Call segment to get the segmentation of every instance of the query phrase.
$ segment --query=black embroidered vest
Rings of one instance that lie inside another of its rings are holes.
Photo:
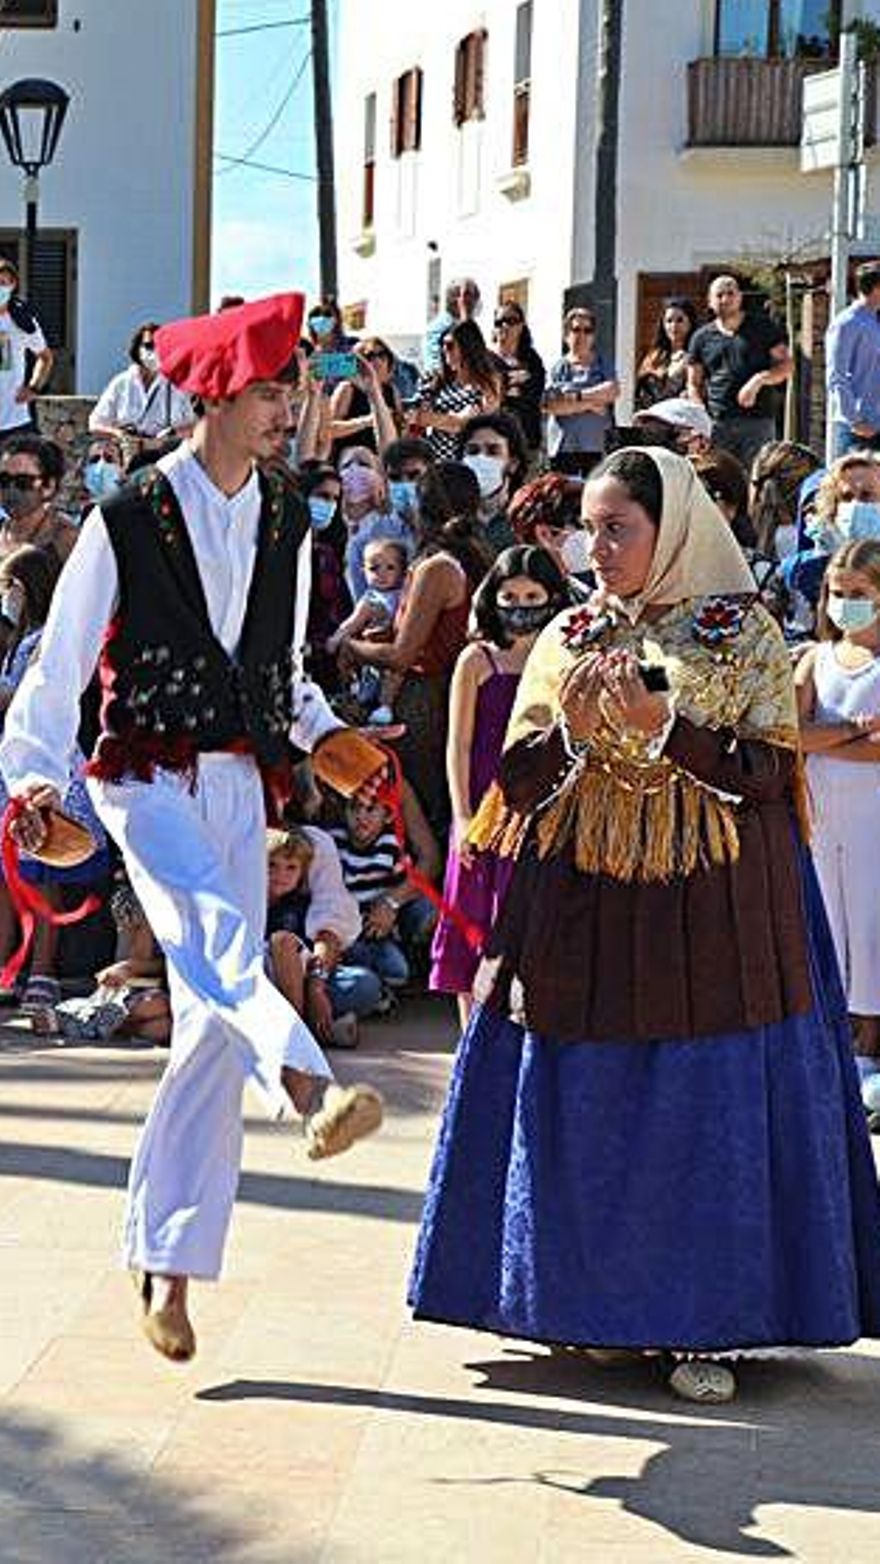
[[[101,730],[90,773],[115,782],[130,776],[149,781],[156,767],[180,771],[193,770],[198,752],[237,749],[253,753],[264,770],[286,762],[292,706],[292,643],[296,596],[298,548],[309,527],[304,505],[280,479],[260,475],[262,502],[256,554],[240,643],[233,658],[227,654],[213,632],[192,543],[172,487],[161,471],[152,467],[101,507],[120,576],[118,609],[106,633],[99,668],[102,691]]]

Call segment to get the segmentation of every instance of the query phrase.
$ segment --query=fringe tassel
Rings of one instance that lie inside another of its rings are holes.
[[[657,782],[629,780],[617,768],[592,767],[582,772],[575,785],[560,796],[537,822],[537,838],[541,857],[559,850],[564,842],[574,837],[576,867],[584,873],[601,874],[620,881],[666,881],[674,877],[693,873],[698,867],[735,862],[739,855],[739,839],[732,807],[690,777],[670,767]]]
[[[467,834],[467,841],[479,850],[490,850],[503,857],[517,857],[526,833],[530,817],[518,813],[509,807],[498,784],[494,781],[484,795],[473,818]]]

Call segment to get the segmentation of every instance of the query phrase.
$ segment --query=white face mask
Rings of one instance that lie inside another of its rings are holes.
[[[839,504],[834,519],[836,529],[843,541],[851,541],[880,538],[880,506],[877,502],[853,500]]]
[[[504,486],[505,476],[505,464],[501,458],[478,453],[464,455],[463,462],[474,474],[477,479],[482,499],[487,499],[499,493]]]
[[[155,349],[150,349],[142,348],[139,355],[141,364],[149,373],[155,373],[158,369],[158,356]]]
[[[827,613],[830,620],[843,632],[859,632],[869,629],[876,621],[880,612],[880,605],[871,598],[852,598],[830,593],[827,600]]]
[[[0,593],[0,617],[14,627],[18,626],[21,616],[21,600],[19,591],[13,586]]]
[[[583,529],[567,529],[560,548],[560,556],[565,569],[569,574],[580,575],[589,572],[592,568],[592,547],[590,535]]]

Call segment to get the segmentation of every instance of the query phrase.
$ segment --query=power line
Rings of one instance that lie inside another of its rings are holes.
[[[269,30],[302,26],[308,25],[310,21],[309,15],[288,20],[246,25],[234,28],[218,30],[215,35],[217,39],[263,32]]]
[[[311,49],[309,49],[303,59],[293,79],[284,94],[277,108],[264,128],[244,152],[236,157],[230,156],[226,159],[228,166],[218,171],[218,176],[230,172],[235,165],[249,163],[253,155],[268,138],[274,129],[295,92],[311,59]]]
[[[318,176],[311,174],[291,170],[249,159],[235,158],[218,152],[214,155],[218,160],[231,165],[217,173],[225,173],[232,172],[235,167],[246,167],[301,181],[315,182]]]

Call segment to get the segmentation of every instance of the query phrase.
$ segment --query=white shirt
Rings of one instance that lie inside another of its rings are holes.
[[[15,395],[25,382],[26,352],[37,354],[45,350],[47,344],[42,330],[37,323],[32,331],[26,332],[13,321],[7,309],[1,309],[0,314],[0,431],[12,430],[31,423],[31,409],[27,402],[16,402]]]
[[[138,365],[131,364],[128,369],[113,377],[101,394],[89,417],[89,429],[129,427],[145,437],[151,437],[168,428],[174,429],[193,424],[195,416],[189,397],[173,386],[158,373],[146,387]]]
[[[62,792],[67,788],[80,718],[79,700],[97,665],[105,632],[118,604],[118,574],[115,556],[100,507],[93,507],[83,524],[76,548],[59,576],[36,662],[28,670],[8,710],[0,750],[0,767],[11,794],[35,783],[48,783]],[[240,641],[255,558],[260,510],[259,480],[256,471],[232,499],[215,487],[186,442],[157,464],[168,478],[181,507],[198,566],[213,632],[228,655],[234,654]],[[290,735],[294,745],[309,752],[322,736],[341,725],[318,687],[303,676],[303,650],[311,584],[312,536],[310,528],[298,550],[297,593],[293,642],[294,715]]]
[[[306,914],[305,929],[306,937],[311,943],[323,929],[335,934],[344,950],[358,938],[362,925],[358,903],[345,884],[338,852],[332,836],[322,828],[311,826],[299,826],[299,830],[308,838],[314,850],[314,855],[308,869],[309,903]]]

